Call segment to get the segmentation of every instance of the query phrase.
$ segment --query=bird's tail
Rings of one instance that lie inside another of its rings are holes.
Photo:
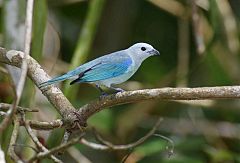
[[[65,74],[63,75],[52,79],[42,83],[39,85],[39,88],[54,84],[58,83],[67,79],[71,78],[73,76],[71,75],[67,73],[68,74]]]

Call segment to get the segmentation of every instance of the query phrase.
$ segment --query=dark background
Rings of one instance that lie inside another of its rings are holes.
[[[39,31],[33,31],[33,41],[32,56],[37,59],[48,73],[53,77],[69,71],[73,65],[73,55],[80,55],[84,56],[79,62],[79,64],[111,52],[127,48],[136,42],[145,42],[150,44],[162,53],[160,57],[154,56],[145,61],[137,72],[130,80],[119,86],[124,89],[131,90],[150,88],[173,87],[198,87],[207,86],[238,85],[240,77],[239,72],[239,34],[240,2],[235,0],[201,0],[197,1],[185,0],[100,0],[103,8],[97,14],[99,18],[90,34],[86,34],[89,29],[84,25],[88,17],[90,5],[95,0],[51,0],[47,1],[43,0],[37,6],[35,3],[34,28],[39,27]],[[137,140],[149,131],[159,116],[164,118],[157,132],[173,140],[175,148],[173,157],[168,158],[166,147],[172,148],[165,140],[153,136],[141,145],[133,149],[131,154],[126,162],[154,163],[158,162],[175,163],[240,162],[239,149],[240,122],[239,101],[235,100],[177,101],[168,101],[156,100],[118,106],[101,111],[89,119],[89,126],[93,127],[107,140],[115,144],[126,144]],[[29,118],[49,121],[59,116],[50,104],[38,91],[29,79],[26,85],[21,105],[27,107],[40,109],[39,113],[29,114]],[[73,157],[73,151],[80,152],[92,162],[120,162],[129,151],[102,151],[94,150],[79,144],[71,148],[62,158],[66,162],[76,162],[81,160],[78,154],[77,159]],[[71,102],[77,108],[99,97],[99,90],[88,84],[73,85],[69,89],[66,82],[59,85]],[[4,47],[21,50],[21,40],[19,46],[13,46],[17,40],[10,37],[11,31],[7,19],[8,13],[17,11],[7,9],[8,2],[3,2],[0,9],[1,23],[0,45]],[[53,147],[60,142],[62,132],[59,128],[51,132],[43,131],[36,132],[44,141],[47,147]],[[9,85],[10,79],[5,75],[0,75],[0,102],[12,102],[12,91]],[[2,148],[7,150],[11,125],[1,138]],[[23,130],[18,143],[31,144]],[[20,155],[25,158],[29,157],[29,148],[18,149]],[[19,11],[20,18],[24,10],[25,1],[20,0]],[[86,136],[88,140],[95,141],[93,133],[89,130]],[[76,51],[78,45],[88,50],[78,53]],[[194,13],[198,16],[198,21],[193,21]],[[85,46],[88,38],[92,38],[89,44]],[[18,18],[19,23],[24,23],[24,19]],[[43,162],[50,162],[46,158]],[[18,37],[22,37],[20,32]],[[82,41],[77,41],[82,37]]]

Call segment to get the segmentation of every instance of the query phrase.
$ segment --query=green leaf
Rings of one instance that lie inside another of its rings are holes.
[[[43,44],[44,36],[45,29],[47,20],[47,5],[46,0],[38,0],[34,2],[34,6],[33,21],[33,25],[32,42],[31,53],[32,57],[39,61],[42,55]]]

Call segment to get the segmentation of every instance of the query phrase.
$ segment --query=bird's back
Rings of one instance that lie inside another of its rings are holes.
[[[117,76],[121,75],[127,72],[129,67],[131,66],[133,62],[130,56],[124,51],[120,51],[118,52],[112,53],[108,55],[103,56],[80,66],[74,70],[70,72],[68,72],[72,75],[78,75],[78,78],[74,80],[71,84],[78,82],[92,82],[104,80],[116,77]]]
[[[128,60],[132,58],[127,54],[125,50],[120,50],[122,51],[119,51],[105,55],[90,61],[81,65],[75,69],[71,71],[70,71],[66,74],[69,74],[70,76],[70,74],[74,76],[79,74],[79,73],[83,72],[92,67],[95,65],[99,64],[100,63],[110,64],[119,63],[117,62],[124,60]]]

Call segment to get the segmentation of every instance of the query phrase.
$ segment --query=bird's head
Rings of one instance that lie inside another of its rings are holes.
[[[141,61],[142,61],[151,56],[156,55],[160,55],[159,51],[155,49],[150,45],[146,43],[137,43],[133,45],[127,49],[129,52],[128,54],[133,58],[138,60]]]

